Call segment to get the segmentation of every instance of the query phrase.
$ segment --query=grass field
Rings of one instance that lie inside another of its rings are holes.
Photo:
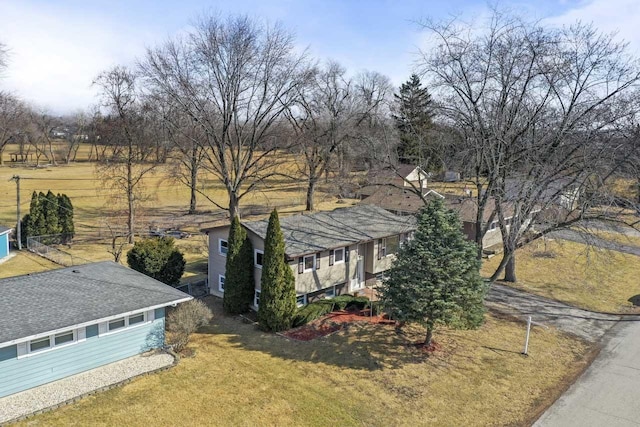
[[[74,206],[76,237],[71,246],[60,248],[73,256],[76,262],[113,260],[113,255],[109,253],[111,242],[111,229],[124,230],[126,221],[124,207],[114,197],[114,191],[105,186],[93,163],[82,162],[71,164],[36,168],[8,163],[0,169],[0,194],[3,200],[0,204],[0,224],[12,226],[16,223],[16,184],[9,181],[12,176],[21,175],[21,204],[22,216],[28,212],[32,191],[64,193],[70,197]],[[225,221],[225,213],[203,197],[199,195],[199,215],[187,215],[189,196],[188,187],[168,178],[172,165],[158,165],[155,172],[142,179],[145,197],[136,214],[137,230],[144,235],[150,227],[177,228],[194,233],[216,221]],[[253,218],[265,215],[274,207],[283,213],[298,212],[304,210],[305,192],[304,183],[274,178],[243,199],[241,205],[244,218]],[[184,251],[188,262],[186,276],[201,274],[204,269],[202,263],[206,263],[207,249],[202,236],[193,236],[188,239],[177,241],[177,245]],[[339,200],[322,186],[317,193],[316,201],[319,211],[354,204],[353,200]],[[227,195],[221,184],[212,176],[204,176],[202,182],[206,187],[207,195],[224,207],[227,203]],[[15,263],[0,265],[0,275],[15,275],[7,271],[14,268]],[[83,146],[78,158],[86,158],[88,147]],[[15,151],[15,147],[9,147],[4,154],[7,161],[9,152]],[[127,247],[121,261],[125,263]],[[24,271],[16,266],[14,272]]]
[[[639,312],[628,299],[640,294],[640,284],[638,277],[640,257],[612,251],[603,250],[583,244],[560,240],[538,240],[517,251],[516,271],[519,282],[509,285],[527,291],[591,310],[610,312]],[[484,261],[481,272],[488,276],[494,271],[500,260],[499,256]]]
[[[312,342],[293,342],[272,334],[265,334],[239,320],[217,315],[212,326],[197,334],[190,345],[195,351],[195,357],[183,358],[174,369],[136,380],[132,383],[85,399],[76,404],[26,420],[20,425],[37,426],[73,426],[148,425],[151,420],[158,425],[219,425],[326,426],[479,425],[524,425],[545,405],[553,401],[565,386],[588,362],[589,348],[582,342],[551,329],[533,328],[529,357],[520,356],[525,327],[520,323],[488,316],[486,324],[476,331],[439,330],[434,337],[441,348],[429,356],[408,344],[423,337],[423,329],[410,329],[406,338],[395,334],[391,326],[353,325],[349,330]],[[214,313],[220,313],[219,301],[215,300]]]

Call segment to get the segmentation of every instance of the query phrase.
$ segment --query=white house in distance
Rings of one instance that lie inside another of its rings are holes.
[[[384,271],[389,269],[400,244],[411,236],[415,228],[415,218],[410,216],[398,216],[379,207],[370,205],[359,205],[326,212],[293,215],[279,219],[284,238],[286,258],[296,277],[296,291],[299,305],[304,305],[317,299],[333,297],[340,294],[356,292],[364,288],[366,283],[374,283]],[[230,225],[226,224],[202,230],[208,234],[209,246],[209,285],[211,294],[222,297],[224,293],[225,271],[227,244]],[[253,245],[254,255],[255,294],[253,308],[257,309],[259,305],[262,261],[268,220],[242,222]]]

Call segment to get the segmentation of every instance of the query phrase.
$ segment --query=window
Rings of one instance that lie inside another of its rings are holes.
[[[33,340],[25,344],[25,349],[23,355],[26,353],[34,353],[63,346],[77,342],[77,335],[74,330],[70,330],[64,332]],[[19,358],[21,353],[19,349]]]
[[[490,225],[489,230],[495,230],[497,225],[496,221],[493,221]]]
[[[334,264],[338,264],[346,262],[345,261],[345,248],[341,248],[339,249],[335,249],[334,252]]]
[[[306,305],[307,301],[306,294],[304,295],[298,295],[296,298],[296,302],[298,307],[300,307]]]
[[[378,239],[378,259],[382,259],[381,258],[386,256],[386,239]]]
[[[142,323],[145,321],[145,317],[144,313],[139,313],[141,314],[134,315],[129,317],[129,323],[128,321],[129,326],[136,324]]]
[[[226,256],[228,251],[228,244],[227,240],[221,239],[219,239],[219,254],[223,256]]]
[[[74,340],[74,333],[73,331],[69,331],[67,332],[55,335],[54,341],[54,345],[56,346],[75,341]]]
[[[219,289],[220,292],[224,292],[225,276],[221,275],[219,275],[219,279],[218,283]]]
[[[255,251],[254,249],[254,261],[255,267],[259,268],[261,269],[263,265],[263,260],[264,252],[256,249]]]
[[[29,348],[30,352],[34,352],[43,350],[48,348],[51,346],[51,342],[50,337],[44,337],[46,338],[41,338],[30,342],[30,346]]]
[[[99,335],[118,332],[137,325],[140,325],[153,320],[154,316],[152,311],[150,312],[143,312],[120,318],[114,319],[110,321],[99,324]],[[149,314],[150,318],[147,314]]]
[[[261,291],[259,290],[255,290],[254,299],[254,306],[257,307],[259,306],[260,301],[260,297]]]
[[[314,270],[316,262],[315,261],[315,254],[311,255],[308,255],[304,257],[304,272],[309,272]]]
[[[336,296],[335,286],[330,288],[328,288],[325,292],[325,294],[324,299],[333,298]]]
[[[389,237],[385,239],[385,256],[391,255],[397,253],[399,248],[399,236],[395,236]]]
[[[126,324],[125,318],[121,318],[110,321],[108,324],[108,330],[111,331],[123,328],[127,325]]]

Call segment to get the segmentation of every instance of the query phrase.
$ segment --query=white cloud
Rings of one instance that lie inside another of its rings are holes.
[[[60,114],[87,107],[96,102],[96,89],[90,85],[97,74],[113,65],[132,63],[136,56],[143,53],[145,44],[150,44],[152,35],[130,28],[126,28],[98,16],[57,9],[52,6],[33,6],[24,2],[0,3],[0,14],[3,18],[3,24],[0,30],[0,38],[10,50],[9,67],[0,83],[1,87],[13,91],[27,101],[35,102],[39,106]]]
[[[593,23],[596,28],[603,32],[608,33],[616,32],[618,40],[624,40],[629,43],[629,48],[630,52],[636,55],[640,55],[640,31],[638,31],[638,25],[640,25],[640,1],[636,0],[592,0],[585,2],[579,6],[568,10],[560,15],[554,16],[547,19],[544,21],[552,25],[570,25],[580,21],[584,23]]]

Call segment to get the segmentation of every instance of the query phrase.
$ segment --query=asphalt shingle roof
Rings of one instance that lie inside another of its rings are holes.
[[[165,304],[169,305],[190,296],[143,274],[112,262],[108,261],[94,263],[4,279],[0,280],[0,344],[6,342],[132,311]]]
[[[379,207],[370,205],[359,205],[351,207],[337,209],[332,211],[290,216],[280,218],[280,223],[285,242],[285,251],[288,256],[293,257],[339,247],[363,241],[368,241],[415,230],[416,219],[411,216],[397,216]],[[266,235],[268,220],[255,221],[242,223],[245,227],[264,239]]]
[[[0,235],[5,233],[13,229],[11,229],[11,228],[3,226],[0,226]]]

